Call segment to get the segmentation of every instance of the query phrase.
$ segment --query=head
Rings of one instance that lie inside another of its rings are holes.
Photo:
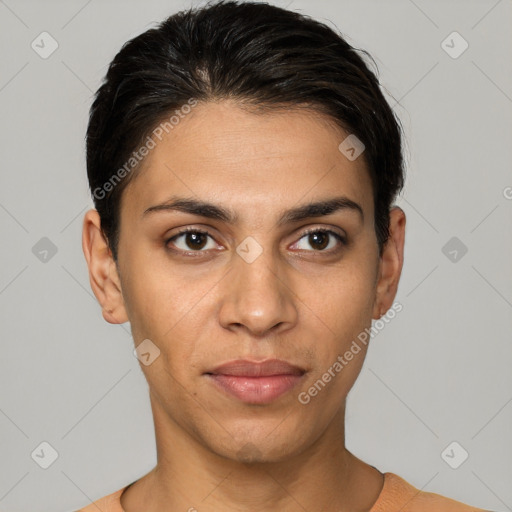
[[[87,172],[95,206],[84,218],[83,245],[94,293],[102,306],[104,319],[114,324],[130,321],[135,345],[149,339],[157,358],[142,367],[149,384],[154,409],[212,452],[232,458],[246,457],[243,446],[255,446],[260,459],[277,461],[309,447],[344,410],[345,399],[360,371],[368,344],[366,340],[345,364],[339,360],[372,322],[392,307],[403,263],[405,216],[393,203],[404,181],[400,125],[381,92],[377,78],[357,51],[329,27],[299,14],[262,3],[221,2],[177,14],[125,44],[113,61],[92,105],[87,133]],[[208,374],[219,364],[236,359],[263,360],[272,358],[285,360],[300,368],[302,375],[294,389],[265,404],[238,400],[212,386]],[[307,392],[327,371],[331,375],[316,392]]]

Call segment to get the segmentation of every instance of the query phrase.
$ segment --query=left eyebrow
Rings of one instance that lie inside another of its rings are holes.
[[[364,221],[364,215],[362,207],[359,204],[345,196],[340,196],[334,198],[306,204],[289,210],[284,213],[279,220],[277,225],[280,226],[284,224],[297,222],[311,218],[331,215],[332,214],[342,210],[353,211],[358,213],[362,221]]]
[[[339,196],[334,198],[308,203],[288,210],[281,214],[276,226],[298,222],[310,218],[327,216],[342,210],[357,212],[363,222],[364,220],[364,215],[362,207],[359,204],[345,196]],[[204,201],[188,198],[174,196],[163,203],[149,207],[143,213],[143,217],[150,213],[162,211],[178,211],[225,222],[230,224],[234,224],[238,221],[239,216],[229,209]]]

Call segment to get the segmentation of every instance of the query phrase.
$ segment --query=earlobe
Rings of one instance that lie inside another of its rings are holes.
[[[395,205],[390,211],[390,236],[383,249],[379,265],[379,276],[376,288],[376,296],[374,304],[373,319],[380,319],[390,308],[396,295],[403,265],[404,255],[405,233],[406,217],[402,209]]]
[[[85,215],[83,224],[82,243],[83,252],[88,265],[91,288],[102,308],[102,315],[107,322],[115,324],[123,323],[128,321],[124,304],[119,276],[108,244],[101,230],[101,222],[97,210],[91,208]]]

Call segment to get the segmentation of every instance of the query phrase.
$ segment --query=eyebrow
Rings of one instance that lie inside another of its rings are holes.
[[[362,221],[364,221],[364,215],[362,207],[356,202],[345,196],[337,196],[337,197],[309,203],[293,208],[283,212],[277,223],[277,226],[293,223],[312,218],[326,216],[341,211],[352,211],[358,213]],[[142,216],[145,217],[149,214],[157,212],[168,211],[178,211],[221,221],[230,224],[236,224],[240,217],[232,211],[223,207],[208,202],[195,199],[174,196],[163,203],[149,207],[144,211]]]

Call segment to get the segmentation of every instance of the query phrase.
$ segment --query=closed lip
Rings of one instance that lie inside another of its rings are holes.
[[[307,371],[300,367],[279,359],[272,359],[261,361],[240,360],[231,361],[224,363],[204,373],[212,375],[225,375],[251,377],[262,377],[282,375],[294,375],[301,376]]]

